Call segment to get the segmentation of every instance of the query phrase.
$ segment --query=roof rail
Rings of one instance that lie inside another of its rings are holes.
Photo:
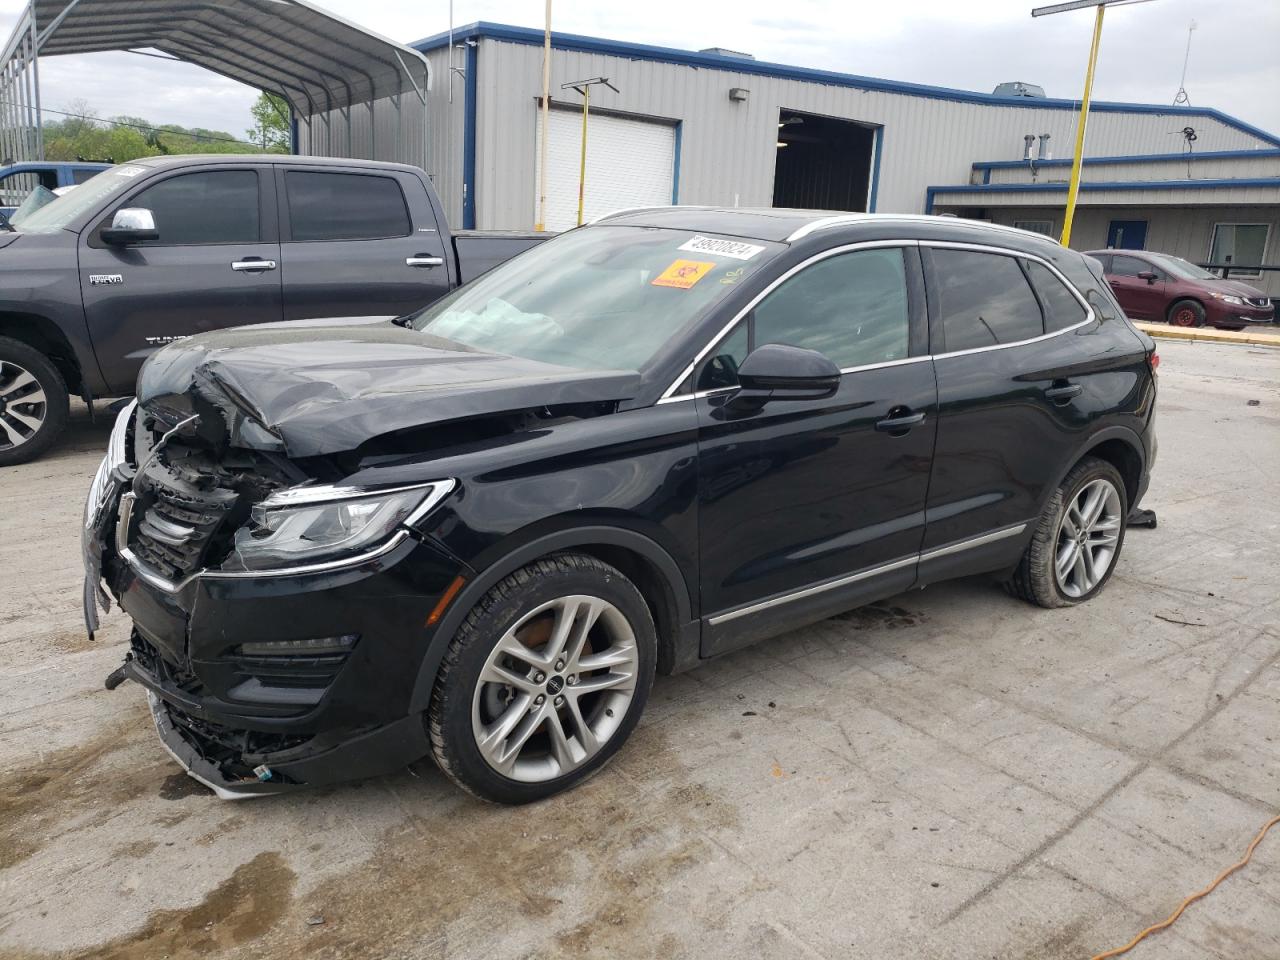
[[[913,223],[934,222],[943,218],[938,215],[906,214],[860,214],[852,213],[817,219],[800,227],[786,238],[786,242],[793,243],[817,231],[872,219],[882,222],[888,221]],[[979,228],[1020,235],[1031,235],[1053,242],[1053,238],[1038,233],[1000,224],[966,220],[965,222]],[[964,219],[953,217],[947,217],[946,219]]]

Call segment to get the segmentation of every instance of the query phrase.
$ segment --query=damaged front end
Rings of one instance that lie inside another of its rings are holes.
[[[199,392],[186,405],[171,397],[122,409],[89,494],[82,537],[85,568],[84,614],[91,637],[113,598],[134,622],[126,662],[106,680],[109,689],[129,678],[146,687],[160,740],[189,773],[223,797],[246,796],[375,773],[416,760],[428,750],[420,719],[407,722],[409,689],[402,675],[422,630],[421,602],[400,580],[411,578],[419,595],[442,589],[461,573],[459,562],[409,528],[453,490],[453,480],[387,488],[350,488],[328,481],[335,468],[313,461],[304,468],[278,454],[231,446],[221,411]]]

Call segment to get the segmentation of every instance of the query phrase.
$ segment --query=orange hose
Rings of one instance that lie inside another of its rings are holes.
[[[1222,871],[1212,883],[1202,890],[1187,897],[1167,919],[1142,931],[1124,946],[1094,956],[1091,960],[1108,960],[1128,952],[1149,935],[1166,928],[1175,922],[1189,905],[1211,893],[1227,877],[1249,863],[1255,849],[1273,826],[1280,822],[1280,816],[1276,816],[1265,824],[1249,845],[1244,857],[1238,862]]]

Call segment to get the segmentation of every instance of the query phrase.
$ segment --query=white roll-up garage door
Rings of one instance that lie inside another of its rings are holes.
[[[592,113],[589,117],[584,207],[584,223],[618,208],[671,204],[673,188],[675,133],[674,125]],[[549,117],[546,229],[563,230],[576,226],[582,126],[580,110],[552,108]],[[541,123],[538,127],[537,157],[541,157]],[[534,217],[536,223],[538,198],[535,180]]]

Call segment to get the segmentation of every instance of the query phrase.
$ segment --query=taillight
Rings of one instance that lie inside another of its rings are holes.
[[[1149,365],[1153,375],[1157,375],[1160,362],[1160,358],[1158,352],[1154,351],[1149,356]]]

